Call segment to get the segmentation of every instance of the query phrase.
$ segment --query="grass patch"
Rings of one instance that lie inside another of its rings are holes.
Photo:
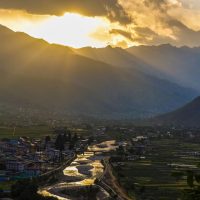
[[[15,132],[14,134],[14,128],[8,127],[0,127],[0,139],[5,138],[13,139],[18,138],[22,136],[25,136],[33,138],[42,137],[47,135],[51,135],[53,132],[53,130],[46,126],[33,126],[29,127],[16,127]]]

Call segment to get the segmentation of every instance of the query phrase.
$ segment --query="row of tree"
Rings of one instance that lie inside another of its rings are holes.
[[[58,134],[55,141],[55,148],[60,151],[60,159],[62,162],[63,158],[62,153],[65,149],[65,145],[68,141],[69,145],[69,150],[73,150],[78,140],[78,137],[76,133],[74,133],[73,137],[70,131],[65,131],[63,134],[61,133]]]
[[[13,186],[12,184],[11,193],[11,197],[15,200],[57,200],[57,198],[51,197],[46,197],[39,194],[38,193],[38,185],[36,180],[25,179],[23,180],[17,181]]]
[[[183,194],[181,200],[200,200],[200,174],[196,173],[193,171],[187,171],[187,183],[190,188],[189,189],[185,189],[183,192]]]

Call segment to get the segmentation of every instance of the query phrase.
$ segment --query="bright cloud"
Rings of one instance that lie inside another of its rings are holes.
[[[86,0],[84,4],[82,0],[71,1],[61,0],[49,0],[47,5],[45,0],[22,0],[18,1],[14,0],[2,0],[0,3],[0,23],[16,31],[23,31],[35,37],[42,38],[52,43],[62,44],[77,47],[89,46],[98,47],[102,47],[109,44],[115,46],[127,47],[133,45],[143,44],[150,45],[155,45],[165,43],[170,43],[179,46],[185,45],[192,46],[200,46],[200,0]],[[73,13],[81,13],[79,14],[71,14]]]

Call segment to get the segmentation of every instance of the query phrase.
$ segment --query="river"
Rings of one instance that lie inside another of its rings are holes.
[[[109,198],[109,194],[102,188],[94,184],[95,179],[100,176],[103,172],[104,171],[104,167],[101,162],[102,158],[103,160],[107,156],[102,154],[113,150],[116,150],[117,146],[116,144],[115,146],[115,141],[106,141],[99,144],[93,145],[88,147],[88,151],[85,152],[84,155],[77,155],[77,158],[72,162],[70,166],[66,167],[67,168],[63,171],[63,175],[62,178],[60,178],[59,182],[46,188],[39,192],[43,194],[43,195],[56,197],[60,200],[81,200],[84,198],[80,197],[76,197],[76,198],[72,196],[63,194],[62,190],[71,190],[79,192],[80,188],[91,186],[94,186],[99,188],[99,192],[97,194],[97,199],[105,200]]]

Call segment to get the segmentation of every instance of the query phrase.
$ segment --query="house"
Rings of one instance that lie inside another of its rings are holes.
[[[27,175],[25,176],[33,177],[37,176],[41,174],[41,163],[39,162],[35,162],[33,163],[29,163],[26,167],[24,171],[24,173]]]
[[[127,156],[127,160],[130,161],[134,161],[139,159],[140,157],[137,155],[133,155],[131,156]]]
[[[50,160],[55,161],[55,160],[59,160],[60,156],[60,151],[58,150],[56,150],[52,148],[53,149],[48,149],[48,152],[47,150],[46,154]]]
[[[6,160],[6,170],[9,171],[23,172],[25,169],[26,164],[27,166],[27,162],[23,161],[20,161],[16,159],[8,159],[10,160]]]
[[[7,176],[6,171],[1,170],[0,173],[0,182],[9,181],[9,177]]]

